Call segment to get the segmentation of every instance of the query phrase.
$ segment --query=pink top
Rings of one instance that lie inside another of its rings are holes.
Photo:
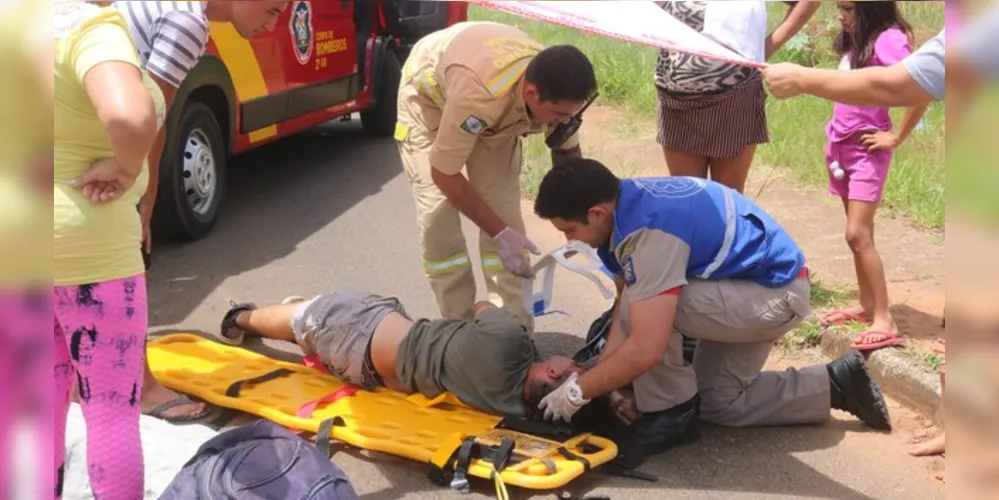
[[[876,129],[886,131],[892,129],[892,124],[889,113],[889,108],[885,107],[869,108],[836,103],[834,107],[832,118],[826,128],[827,137],[834,142],[839,142],[862,130]],[[873,55],[867,66],[890,66],[896,64],[911,53],[911,48],[905,33],[895,28],[891,28],[881,33],[875,41]],[[840,70],[850,70],[850,54],[846,54],[841,62]]]

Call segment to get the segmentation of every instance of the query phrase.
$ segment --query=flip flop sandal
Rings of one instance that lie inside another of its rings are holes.
[[[852,343],[852,347],[861,351],[865,351],[879,349],[885,347],[897,345],[905,342],[905,339],[894,333],[882,331],[872,330],[862,334]],[[864,342],[861,340],[876,335],[882,336],[886,339],[876,342]]]
[[[146,415],[172,423],[192,423],[197,422],[213,414],[207,404],[199,414],[192,416],[164,417],[163,413],[178,406],[186,404],[196,404],[198,403],[186,395],[182,394],[175,398],[156,406],[149,412]]]
[[[862,314],[855,314],[843,309],[837,309],[823,316],[820,323],[824,326],[837,326],[853,322],[857,323],[870,324],[874,322]]]
[[[937,339],[935,344],[933,348],[932,347],[932,352],[943,355],[945,355],[946,349],[945,339]]]

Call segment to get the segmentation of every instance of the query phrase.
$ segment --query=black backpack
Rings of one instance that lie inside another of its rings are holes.
[[[231,499],[266,500],[357,500],[358,496],[345,474],[312,444],[290,431],[266,419],[254,423],[229,430],[216,436],[202,445],[194,456],[188,461],[159,498],[163,500]]]
[[[606,311],[592,323],[587,333],[585,344],[573,357],[576,362],[581,363],[590,367],[590,364],[596,360],[603,348],[609,335],[612,318],[613,307]],[[693,359],[696,348],[697,340],[684,336],[683,348],[684,352],[684,357],[688,363],[693,363]]]

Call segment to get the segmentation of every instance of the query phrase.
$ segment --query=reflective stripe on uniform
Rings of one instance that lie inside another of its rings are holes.
[[[520,78],[525,72],[532,58],[523,58],[509,66],[496,75],[488,84],[488,90],[492,96],[497,97],[506,93]]]
[[[401,79],[403,83],[409,80],[412,74],[413,57],[409,57],[405,62],[401,70]]]
[[[470,262],[467,253],[462,252],[449,259],[440,261],[424,261],[424,269],[429,274],[441,274],[453,271],[467,267],[470,267]]]
[[[482,261],[483,271],[503,271],[504,267],[501,259],[499,255],[495,254],[483,254]]]
[[[724,237],[721,247],[712,262],[699,277],[703,279],[709,279],[714,272],[721,266],[731,251],[734,242],[736,226],[736,217],[734,203],[734,196],[731,189],[723,189],[725,201],[726,217],[726,225]]]
[[[401,121],[398,121],[395,128],[394,134],[394,138],[396,141],[403,142],[408,138],[409,126]]]
[[[432,69],[428,69],[421,73],[419,79],[419,87],[423,94],[437,105],[443,107],[445,103],[433,70]]]

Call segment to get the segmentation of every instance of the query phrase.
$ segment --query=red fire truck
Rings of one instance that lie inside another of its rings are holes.
[[[250,40],[242,39],[230,24],[212,23],[208,50],[178,91],[167,119],[167,141],[161,161],[158,196],[154,213],[154,235],[179,242],[201,239],[211,232],[224,205],[228,158],[331,120],[359,113],[364,131],[375,136],[391,136],[396,121],[396,99],[402,64],[414,42],[427,34],[467,19],[467,3],[462,1],[374,0],[292,0],[273,31]]]

